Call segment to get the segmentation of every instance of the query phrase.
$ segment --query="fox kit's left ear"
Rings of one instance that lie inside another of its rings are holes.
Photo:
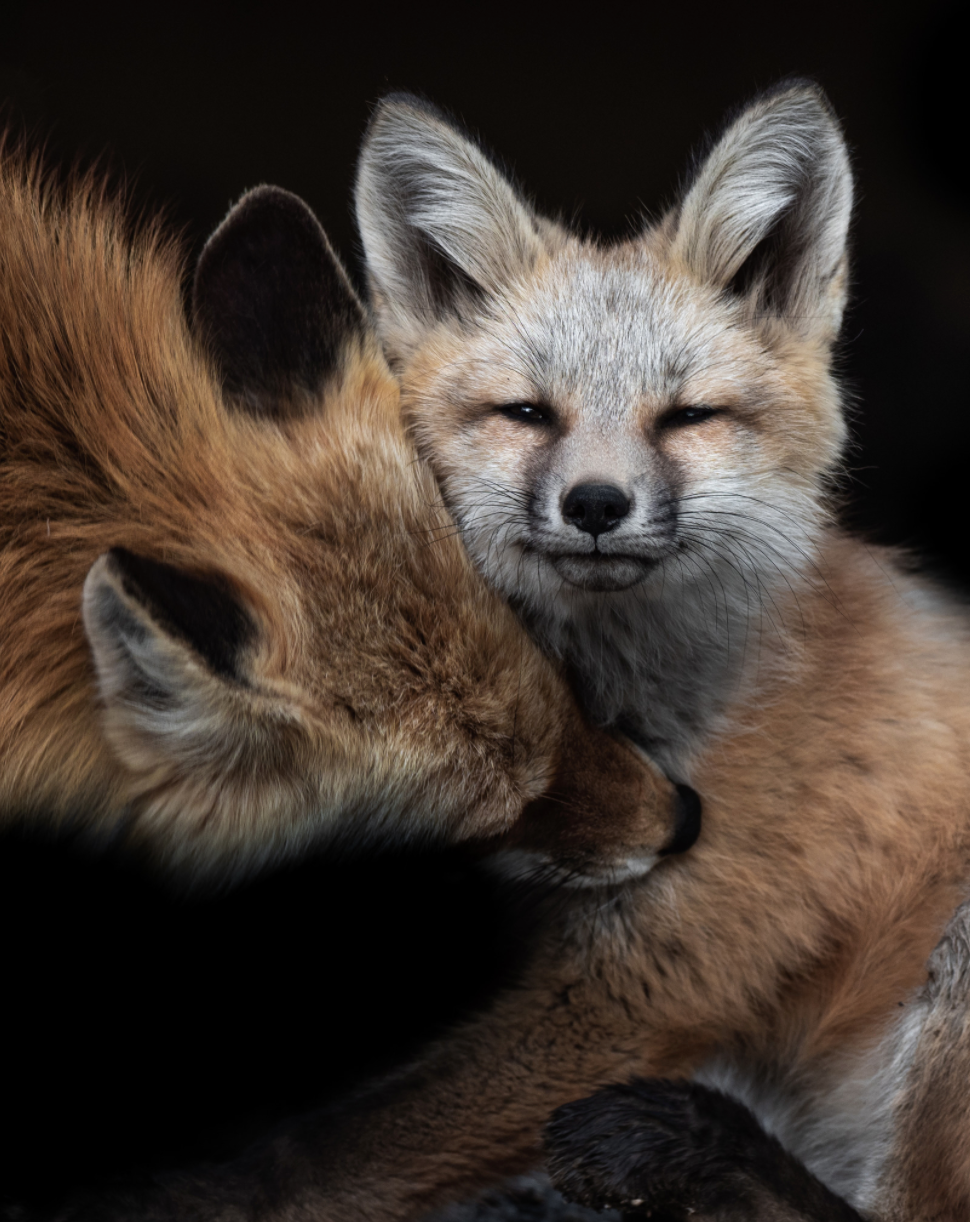
[[[363,338],[367,328],[363,309],[323,230],[310,208],[299,198],[279,188],[264,185],[246,193],[208,240],[198,263],[193,290],[193,321],[214,352],[228,400],[259,416],[281,419],[312,411],[329,381],[341,371],[348,345]]]
[[[847,272],[847,237],[854,185],[841,129],[822,90],[810,81],[789,82],[750,103],[729,127],[702,163],[683,201],[675,229],[673,252],[699,279],[741,293],[755,309],[784,317],[794,329],[829,340],[837,335],[845,304]]]
[[[390,358],[406,358],[428,331],[444,318],[474,311],[486,299],[498,293],[534,262],[542,249],[536,218],[513,186],[476,143],[463,134],[439,112],[411,94],[390,95],[376,109],[361,150],[356,188],[356,208],[381,335]]]

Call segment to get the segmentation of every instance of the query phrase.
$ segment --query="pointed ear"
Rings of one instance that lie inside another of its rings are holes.
[[[278,188],[263,185],[245,194],[206,243],[197,267],[193,295],[193,321],[210,345],[222,373],[224,388],[230,399],[257,415],[283,419],[311,410],[329,380],[340,371],[347,346],[366,332],[365,315],[349,281],[313,212],[299,198]]]
[[[242,660],[255,635],[255,623],[240,599],[222,579],[193,576],[173,566],[117,548],[101,556],[90,569],[84,585],[82,608],[85,628],[94,657],[100,692],[107,710],[109,727],[128,727],[133,733],[168,738],[173,744],[182,727],[188,735],[191,724],[222,701],[226,689],[246,687]]]
[[[430,328],[449,314],[461,317],[533,265],[542,248],[536,218],[509,181],[473,141],[458,131],[443,115],[411,95],[393,95],[378,105],[363,143],[356,186],[356,208],[380,330],[391,357],[407,356]]]
[[[745,295],[755,309],[783,317],[797,330],[831,339],[838,333],[845,302],[847,271],[847,236],[854,187],[846,147],[839,125],[822,90],[810,81],[788,82],[750,103],[730,125],[701,164],[684,199],[676,224],[673,251],[698,278]]]

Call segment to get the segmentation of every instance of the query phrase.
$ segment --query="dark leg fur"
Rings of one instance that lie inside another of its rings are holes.
[[[672,1222],[687,1218],[717,1222],[817,1222],[862,1222],[860,1215],[818,1181],[768,1133],[745,1107],[724,1095],[688,1081],[655,1079],[607,1088],[586,1099],[558,1108],[547,1129],[546,1138],[552,1180],[566,1197],[596,1208],[610,1208]]]

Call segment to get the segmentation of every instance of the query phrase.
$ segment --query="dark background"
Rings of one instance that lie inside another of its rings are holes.
[[[57,165],[99,161],[127,186],[136,206],[164,210],[193,253],[241,191],[260,182],[278,183],[308,199],[348,263],[357,264],[350,195],[357,144],[374,100],[391,88],[415,89],[459,115],[513,166],[540,206],[606,235],[625,234],[638,214],[672,199],[692,148],[728,109],[785,75],[811,75],[824,84],[844,122],[858,177],[854,293],[841,361],[856,404],[846,518],[874,538],[913,545],[944,579],[962,588],[970,581],[966,464],[970,449],[966,359],[970,337],[970,217],[967,187],[967,53],[954,6],[855,3],[587,6],[581,10],[498,5],[437,11],[361,4],[105,7],[35,2],[0,6],[0,106]],[[312,861],[225,897],[180,898],[134,867],[8,836],[0,845],[0,1123],[0,1158],[6,1198],[48,1194],[122,1170],[223,1154],[265,1123],[326,1096],[412,1049],[423,1036],[483,996],[512,953],[496,897],[458,858],[415,856],[362,863]]]

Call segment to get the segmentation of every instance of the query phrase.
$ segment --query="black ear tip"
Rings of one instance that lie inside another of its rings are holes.
[[[105,570],[124,584],[127,580],[136,582],[144,558],[124,547],[116,546],[104,553],[100,559],[104,562]]]
[[[225,281],[260,274],[255,260],[272,252],[271,245],[285,243],[304,256],[319,258],[321,249],[335,265],[337,260],[323,229],[311,208],[298,196],[277,186],[263,184],[245,192],[210,236],[200,256],[194,277],[193,306],[197,321],[210,307],[209,297],[214,293],[218,294]],[[262,275],[274,276],[273,264],[263,266]]]
[[[784,77],[762,93],[753,101],[764,103],[788,100],[814,103],[826,116],[837,124],[838,120],[833,104],[821,84],[813,78],[805,76]]]
[[[257,224],[262,225],[275,220],[278,224],[294,223],[305,226],[316,240],[322,240],[329,248],[329,242],[316,216],[308,204],[298,196],[278,186],[267,184],[262,184],[246,191],[234,205],[208,241],[206,249],[218,242],[220,235],[244,224]]]

